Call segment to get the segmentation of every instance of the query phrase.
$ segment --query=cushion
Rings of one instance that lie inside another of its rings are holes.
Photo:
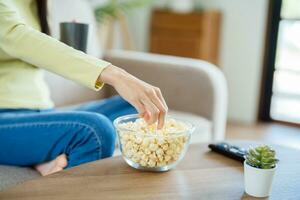
[[[170,112],[169,110],[169,115],[175,118],[185,120],[191,123],[195,126],[195,130],[193,134],[192,133],[191,143],[209,142],[211,140],[212,134],[212,126],[211,121],[210,121],[203,117],[190,113],[180,111],[176,111],[172,110]]]
[[[9,166],[0,165],[0,191],[11,186],[24,182],[24,181],[39,177],[40,176],[38,172],[30,168],[26,168]]]

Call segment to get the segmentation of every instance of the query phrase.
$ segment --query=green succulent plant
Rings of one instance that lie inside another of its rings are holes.
[[[119,14],[126,14],[130,13],[131,10],[138,8],[143,7],[153,2],[153,0],[125,0],[127,1],[121,0],[108,0],[108,2],[104,5],[97,7],[94,12],[95,12],[96,19],[98,22],[102,22],[108,18],[117,18]]]
[[[277,162],[279,161],[276,157],[276,153],[272,148],[267,145],[261,145],[254,148],[250,148],[247,153],[246,158],[245,156],[246,162],[247,164],[253,167],[264,169],[270,169],[275,167]]]

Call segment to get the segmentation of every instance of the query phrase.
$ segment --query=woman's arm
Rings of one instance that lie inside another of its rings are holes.
[[[162,127],[164,123],[164,119],[168,108],[159,89],[140,80],[121,69],[117,67],[113,66],[109,63],[85,54],[66,45],[55,39],[32,28],[24,23],[22,19],[10,4],[11,0],[0,0],[0,48],[11,56],[22,60],[35,66],[43,68],[75,81],[92,89],[98,90],[102,87],[102,83],[106,83],[112,85],[117,90],[119,94],[136,108],[141,116],[149,123],[153,123],[158,121],[158,128]]]
[[[0,48],[11,56],[22,60],[35,66],[51,71],[95,90],[99,90],[102,84],[98,85],[98,88],[95,84],[97,79],[105,67],[111,63],[106,62],[83,53],[83,52],[76,50],[53,38],[36,30],[25,24],[21,18],[12,6],[10,0],[0,0]]]

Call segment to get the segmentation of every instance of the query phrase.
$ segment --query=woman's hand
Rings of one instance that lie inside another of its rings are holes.
[[[101,81],[114,87],[119,94],[132,105],[136,108],[141,117],[145,119],[148,124],[152,124],[158,121],[158,129],[162,128],[164,124],[165,118],[168,108],[159,88],[153,86],[139,79],[128,73],[122,69],[112,65],[109,66],[102,72],[100,77]]]

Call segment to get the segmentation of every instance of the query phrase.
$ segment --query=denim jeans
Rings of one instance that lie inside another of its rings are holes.
[[[91,102],[81,105],[71,110],[64,111],[54,110],[8,109],[0,109],[0,164],[22,166],[31,166],[55,159],[59,155],[66,154],[68,159],[68,168],[92,161],[112,156],[115,144],[115,132],[112,121],[119,116],[127,114],[136,113],[134,108],[119,96],[116,96],[111,98],[99,101]]]

